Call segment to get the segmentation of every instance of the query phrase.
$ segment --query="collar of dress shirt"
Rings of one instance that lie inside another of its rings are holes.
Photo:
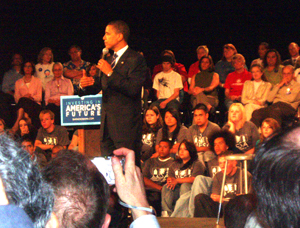
[[[115,53],[119,56],[116,58],[115,65],[119,62],[118,61],[120,58],[128,48],[128,45],[127,45]]]

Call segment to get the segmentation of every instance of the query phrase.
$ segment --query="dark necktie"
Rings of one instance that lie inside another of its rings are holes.
[[[116,64],[116,59],[118,56],[115,52],[112,58],[111,67],[113,70]]]

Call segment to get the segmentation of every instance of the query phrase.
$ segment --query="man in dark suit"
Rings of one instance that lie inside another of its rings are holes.
[[[282,63],[284,66],[291,65],[296,69],[300,67],[300,58],[299,51],[300,49],[297,43],[293,42],[291,43],[290,43],[288,47],[291,58],[286,60]]]
[[[141,89],[146,78],[147,70],[146,62],[143,56],[129,48],[127,43],[130,31],[128,25],[122,21],[112,21],[107,25],[103,39],[106,48],[114,51],[112,58],[107,61],[104,59],[99,60],[97,67],[102,71],[102,75],[99,80],[94,82],[93,78],[84,76],[81,80],[81,87],[85,90],[84,94],[98,93],[102,88],[103,94],[103,98],[101,120],[101,151],[102,155],[112,155],[114,149],[124,147],[129,148],[134,150],[137,156],[137,161],[139,161],[139,150],[141,138],[141,129],[142,125],[141,112]]]

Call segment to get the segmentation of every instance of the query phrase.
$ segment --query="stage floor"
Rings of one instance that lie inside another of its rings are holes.
[[[217,219],[215,218],[163,218],[159,217],[157,218],[161,227],[162,228],[181,228],[179,227],[188,228],[215,228],[213,227],[225,228],[223,219],[220,219],[220,224],[218,227],[216,224]]]

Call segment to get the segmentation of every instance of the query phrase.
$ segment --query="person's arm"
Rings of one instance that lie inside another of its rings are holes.
[[[83,71],[81,70],[72,70],[65,68],[64,71],[63,75],[67,78],[72,79],[81,79],[83,75]]]
[[[252,86],[252,82],[250,81],[246,81],[244,84],[242,92],[241,101],[243,105],[249,104],[250,103],[254,103],[254,100],[250,99],[249,98],[249,93],[251,89],[250,87]]]
[[[44,99],[45,101],[45,105],[48,105],[48,103],[54,103],[54,100],[50,98],[50,83],[47,83],[45,89],[45,95]]]
[[[20,93],[20,84],[18,80],[15,84],[15,92],[14,95],[15,101],[17,104],[21,96]]]
[[[141,173],[139,168],[135,166],[135,156],[134,151],[130,150],[126,148],[121,148],[112,152],[117,156],[125,156],[125,160],[124,173],[122,167],[120,163],[120,159],[117,157],[112,157],[112,165],[113,171],[115,175],[115,184],[116,188],[115,189],[121,200],[127,204],[138,207],[144,207],[149,208],[149,203],[147,202],[145,190],[144,186],[143,177]],[[135,220],[142,216],[151,214],[150,212],[142,210],[135,209],[131,209],[133,218]]]
[[[71,150],[78,145],[78,136],[73,134],[73,135],[70,145],[68,146],[68,150]]]
[[[64,146],[65,149],[69,144],[70,142],[69,138],[69,134],[66,128],[65,127],[61,127],[60,134],[58,138],[58,145]]]
[[[149,179],[145,177],[144,178],[145,187],[155,189],[159,191],[163,190],[162,189],[162,186],[159,185],[155,183]]]
[[[226,98],[231,99],[230,94],[230,89],[225,88],[227,89],[225,89],[225,94]]]
[[[195,79],[196,75],[193,75],[191,79],[190,87],[189,88],[188,92],[189,94],[193,94],[194,89],[195,85]]]
[[[40,141],[39,140],[35,140],[35,142],[34,146],[37,147],[41,148],[42,150],[46,150],[51,149],[51,151],[54,146],[55,145],[48,145],[44,144]]]
[[[163,109],[166,107],[169,102],[175,99],[179,96],[179,92],[180,90],[179,88],[175,88],[174,91],[174,93],[167,99],[160,103],[160,108]]]
[[[41,103],[42,99],[42,83],[40,79],[34,79],[37,80],[35,84],[36,84],[35,89],[35,93],[32,94],[32,96],[35,102],[40,103]]]
[[[285,83],[285,79],[284,79],[278,84],[273,86],[269,93],[268,92],[267,101],[269,102],[273,102],[273,101],[275,98],[280,89]]]
[[[259,105],[263,106],[265,103],[267,99],[267,97],[272,87],[272,84],[267,82],[266,83],[265,81],[266,85],[264,92],[261,94],[261,98],[260,96],[257,101],[259,102]]]
[[[219,82],[219,77],[218,73],[214,73],[212,81],[209,87],[204,88],[204,91],[208,92],[213,90],[219,85],[220,81]]]
[[[218,202],[219,204],[220,199],[220,195],[215,194],[211,194],[210,198],[211,196],[211,198],[214,202]]]
[[[67,89],[68,87],[67,91],[67,95],[74,95],[74,88],[72,83],[71,80],[68,79],[67,82],[67,87],[68,85]]]

